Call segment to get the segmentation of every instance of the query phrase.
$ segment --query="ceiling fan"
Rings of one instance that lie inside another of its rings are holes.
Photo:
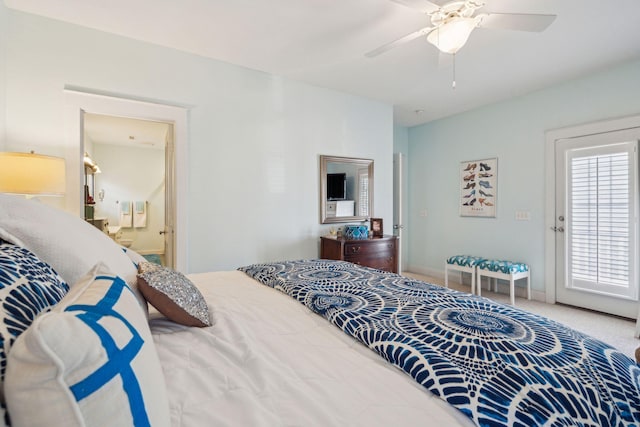
[[[464,45],[475,28],[488,28],[540,32],[547,28],[555,19],[557,15],[506,13],[495,13],[491,12],[475,13],[485,6],[484,2],[475,0],[455,1],[450,1],[440,5],[427,0],[390,0],[396,3],[418,10],[430,17],[430,25],[406,35],[396,40],[381,46],[365,54],[368,57],[374,57],[400,45],[418,38],[424,36],[443,53],[454,54]]]

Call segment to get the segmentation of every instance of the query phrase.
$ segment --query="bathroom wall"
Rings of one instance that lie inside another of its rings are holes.
[[[110,225],[119,225],[119,210],[121,201],[147,201],[147,226],[143,228],[123,228],[122,239],[134,239],[131,248],[142,254],[151,253],[164,253],[164,238],[159,232],[164,229],[164,150],[117,145],[94,143],[92,157],[98,164],[102,173],[96,174],[95,199],[96,217],[107,217]],[[100,189],[104,189],[104,200],[100,201],[97,195]]]

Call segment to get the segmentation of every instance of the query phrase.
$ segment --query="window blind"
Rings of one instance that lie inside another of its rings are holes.
[[[635,298],[636,288],[631,281],[634,276],[631,257],[635,243],[634,221],[636,198],[631,185],[634,174],[635,141],[630,147],[627,143],[570,151],[568,162],[570,178],[568,182],[570,187],[567,192],[570,212],[567,232],[568,244],[568,275],[567,286],[607,294]]]

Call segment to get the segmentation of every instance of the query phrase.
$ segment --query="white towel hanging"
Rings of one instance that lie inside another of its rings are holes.
[[[120,220],[119,225],[124,228],[131,228],[133,222],[132,201],[121,201],[119,207],[119,214]]]
[[[133,214],[133,226],[136,228],[141,228],[146,227],[147,217],[147,205],[146,201],[135,201],[135,208]]]

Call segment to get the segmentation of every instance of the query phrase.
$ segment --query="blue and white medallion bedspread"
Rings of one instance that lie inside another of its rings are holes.
[[[640,366],[623,354],[600,341],[545,318],[485,299],[423,282],[341,261],[311,260],[250,265],[239,269],[264,284],[284,292],[334,324],[410,375],[420,384],[464,413],[480,426],[640,426]]]

